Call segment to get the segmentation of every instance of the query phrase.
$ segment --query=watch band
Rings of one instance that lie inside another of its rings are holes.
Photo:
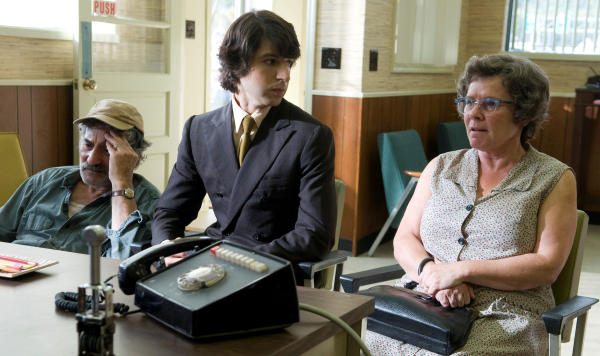
[[[418,275],[420,275],[422,271],[422,270],[426,263],[431,262],[435,262],[435,260],[433,258],[429,257],[422,260],[418,267]]]
[[[122,196],[123,196],[129,199],[133,199],[135,197],[134,190],[130,188],[125,188],[127,189],[121,190],[112,191],[111,196],[111,197]]]

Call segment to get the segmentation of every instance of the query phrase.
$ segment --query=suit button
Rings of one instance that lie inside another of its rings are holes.
[[[225,234],[227,235],[225,236],[230,236],[231,234],[231,232],[229,232]]]
[[[466,210],[469,211],[471,211],[473,207],[473,206],[474,205],[470,204],[466,206]]]
[[[265,202],[267,201],[267,197],[265,196],[261,196],[260,199],[260,201],[264,203]]]
[[[254,240],[259,240],[260,236],[259,234],[255,232],[255,233],[252,234],[252,238],[256,239]]]
[[[466,242],[465,238],[462,237],[458,239],[458,243],[461,245],[465,245],[466,243]]]
[[[223,198],[223,194],[221,193],[217,193],[217,195],[219,198]]]

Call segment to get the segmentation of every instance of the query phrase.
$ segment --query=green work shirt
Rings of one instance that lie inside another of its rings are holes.
[[[103,256],[120,259],[130,258],[130,245],[133,241],[151,240],[151,219],[160,196],[158,189],[138,173],[133,176],[134,191],[138,209],[131,214],[118,230],[111,230],[111,191],[102,195],[69,218],[68,214],[69,202],[72,190],[81,179],[78,165],[46,169],[27,179],[0,210],[0,241],[88,254],[88,246],[82,239],[81,235],[85,227],[92,225],[100,225],[106,228],[107,239],[102,243]]]

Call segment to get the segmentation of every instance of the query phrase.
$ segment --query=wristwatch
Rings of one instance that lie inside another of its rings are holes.
[[[134,192],[134,190],[130,188],[125,188],[127,189],[112,191],[111,197],[119,196],[123,196],[129,199],[133,199],[135,195]]]

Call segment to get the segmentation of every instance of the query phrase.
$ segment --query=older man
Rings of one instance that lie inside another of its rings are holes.
[[[0,210],[0,241],[82,253],[88,253],[88,247],[81,237],[81,232],[86,226],[96,224],[103,225],[107,230],[107,237],[102,246],[104,256],[122,259],[130,257],[130,242],[151,238],[150,222],[160,195],[159,191],[143,177],[133,172],[144,158],[142,154],[151,144],[144,139],[143,119],[137,109],[129,103],[109,99],[98,102],[85,117],[77,120],[73,124],[78,123],[81,136],[79,145],[80,167],[74,166],[49,168],[27,179]]]

